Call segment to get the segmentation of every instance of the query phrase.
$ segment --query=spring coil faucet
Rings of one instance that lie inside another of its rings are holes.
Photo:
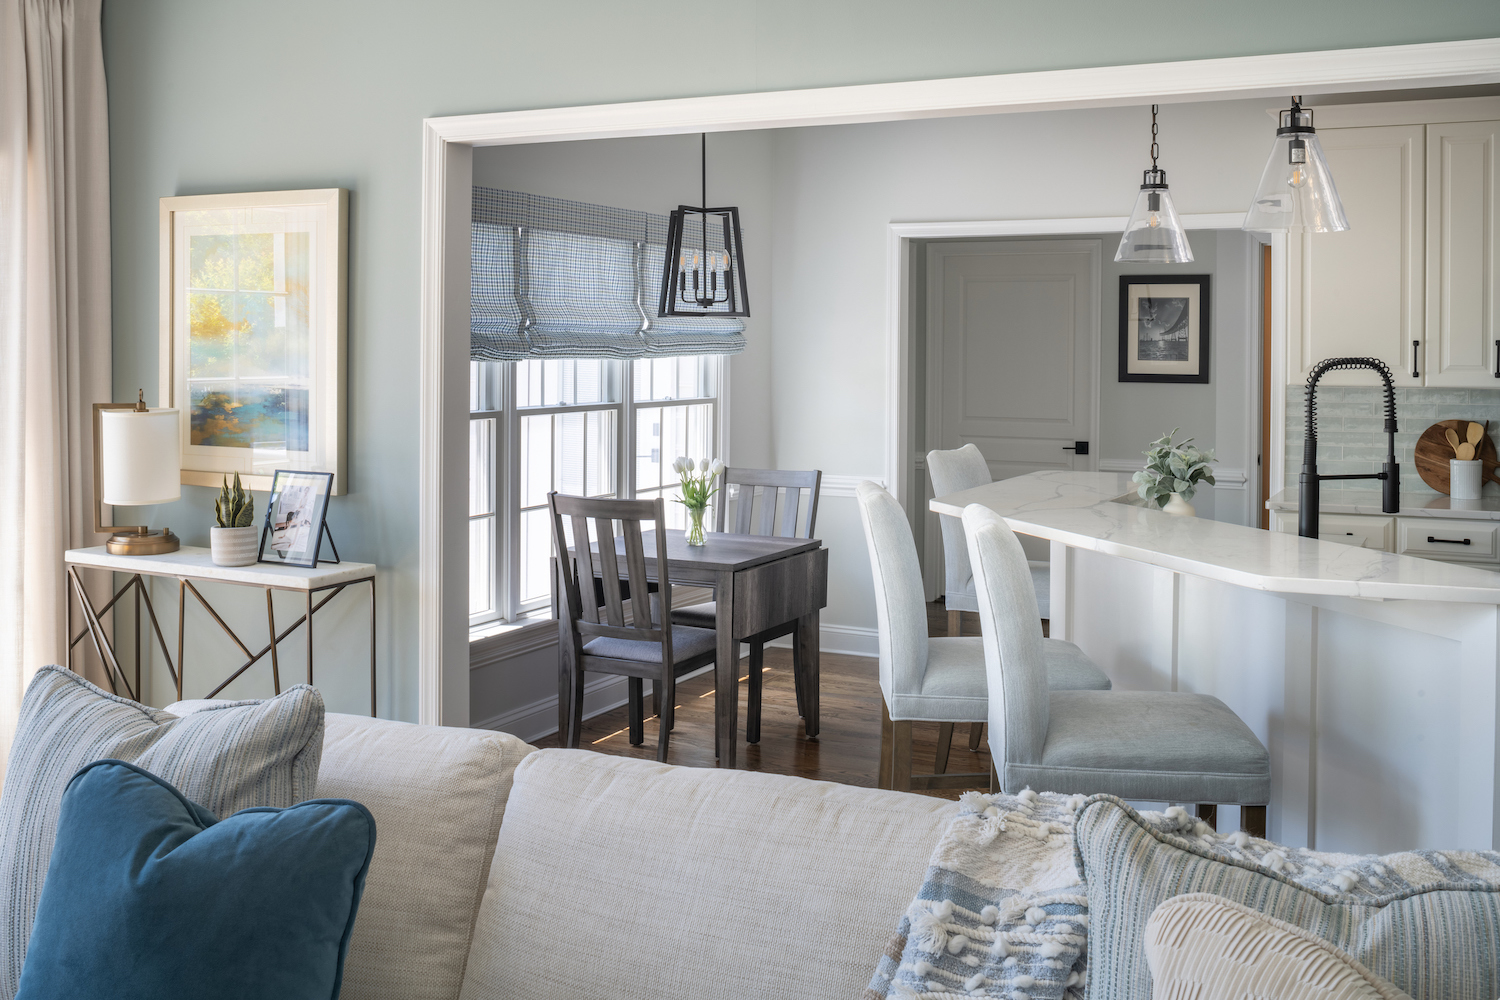
[[[1306,424],[1302,468],[1299,485],[1299,536],[1311,538],[1319,538],[1320,481],[1327,480],[1377,479],[1382,481],[1382,512],[1399,513],[1399,470],[1394,453],[1394,436],[1397,426],[1392,373],[1382,361],[1374,358],[1345,357],[1327,359],[1317,364],[1308,375],[1306,390]],[[1316,392],[1318,382],[1326,372],[1344,369],[1369,369],[1375,371],[1383,381],[1385,394],[1385,431],[1387,435],[1387,452],[1382,472],[1365,474],[1319,475],[1317,471]]]

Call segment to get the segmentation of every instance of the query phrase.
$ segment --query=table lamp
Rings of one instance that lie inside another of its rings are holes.
[[[93,405],[95,512],[95,532],[113,532],[105,544],[108,553],[122,555],[156,555],[179,550],[179,538],[167,528],[153,532],[146,526],[103,525],[102,506],[153,505],[180,499],[180,456],[178,410],[167,408],[146,408],[141,390],[136,404],[97,404]]]

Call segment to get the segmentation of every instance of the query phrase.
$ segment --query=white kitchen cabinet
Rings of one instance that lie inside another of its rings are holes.
[[[1322,513],[1319,522],[1319,539],[1384,551],[1395,551],[1396,531],[1396,518],[1354,514],[1352,515]],[[1298,534],[1298,521],[1296,512],[1272,511],[1272,529],[1284,533],[1294,535]]]
[[[1320,516],[1319,539],[1458,564],[1485,564],[1482,568],[1495,568],[1500,561],[1500,523],[1492,519],[1331,513],[1325,512]],[[1294,536],[1299,532],[1296,510],[1272,510],[1270,529]]]
[[[1425,125],[1396,125],[1318,130],[1351,228],[1347,232],[1292,235],[1288,248],[1288,382],[1301,383],[1317,362],[1336,356],[1376,357],[1389,365],[1399,385],[1423,385],[1419,343],[1424,338],[1426,163]],[[1330,372],[1321,383],[1328,385],[1379,384],[1370,371]]]
[[[1500,321],[1496,314],[1496,295],[1500,288],[1500,228],[1497,224],[1497,142],[1500,138],[1500,121],[1431,124],[1426,126],[1426,367],[1426,386],[1500,388]]]

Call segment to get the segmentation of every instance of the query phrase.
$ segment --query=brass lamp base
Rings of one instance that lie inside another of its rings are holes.
[[[111,554],[141,556],[163,554],[177,551],[180,546],[180,539],[168,529],[164,528],[159,533],[147,530],[115,533],[106,541],[106,551]]]

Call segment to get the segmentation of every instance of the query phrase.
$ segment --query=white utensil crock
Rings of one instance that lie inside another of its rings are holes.
[[[1465,460],[1453,459],[1450,462],[1450,497],[1457,500],[1480,500],[1482,485],[1482,462],[1478,460]]]

